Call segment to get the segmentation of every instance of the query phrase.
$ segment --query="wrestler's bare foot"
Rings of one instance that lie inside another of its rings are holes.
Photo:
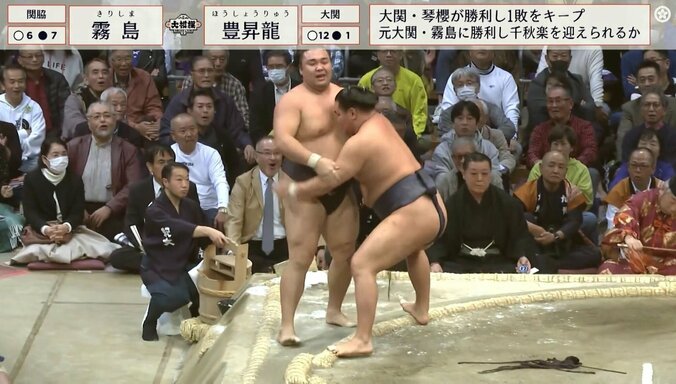
[[[278,332],[277,340],[280,345],[287,347],[292,346],[296,346],[300,345],[300,340],[295,334],[294,330],[286,331],[282,329]]]
[[[350,321],[348,317],[341,312],[331,312],[327,311],[326,319],[326,323],[342,327],[355,327],[357,323]]]
[[[338,357],[344,358],[349,357],[364,357],[369,356],[373,353],[373,349],[371,341],[365,342],[353,336],[350,340],[333,345],[329,346],[327,349]]]
[[[415,319],[418,324],[422,325],[426,325],[429,321],[429,312],[425,311],[418,308],[415,303],[406,302],[402,300],[400,304],[403,310],[411,315]]]

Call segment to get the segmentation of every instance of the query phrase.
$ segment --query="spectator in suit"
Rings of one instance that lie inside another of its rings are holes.
[[[142,257],[141,248],[131,230],[131,226],[136,226],[139,235],[143,234],[145,212],[147,208],[161,192],[163,186],[161,172],[165,165],[175,160],[175,153],[170,147],[160,144],[156,144],[146,150],[145,159],[150,176],[135,183],[129,188],[129,201],[125,215],[123,231],[115,240],[128,245],[113,252],[110,256],[110,264],[115,268],[135,273],[139,272]],[[195,184],[190,182],[187,197],[195,201],[199,206],[199,199]]]
[[[272,266],[288,259],[288,248],[284,223],[284,207],[281,201],[273,190],[273,184],[279,180],[282,157],[281,153],[276,146],[272,137],[267,136],[258,141],[256,148],[256,158],[257,166],[237,178],[230,198],[228,211],[227,236],[236,242],[249,244],[249,258],[252,262],[252,273],[264,273],[273,272]]]
[[[17,58],[17,63],[25,69],[27,75],[25,93],[32,99],[39,104],[43,112],[47,137],[60,137],[64,116],[64,109],[66,100],[70,94],[70,87],[64,76],[59,72],[49,69],[43,67],[44,59],[44,54],[41,49],[25,48],[19,51]]]
[[[256,142],[270,133],[273,127],[273,121],[274,109],[280,98],[292,88],[300,83],[289,76],[288,69],[291,62],[291,56],[286,50],[275,50],[266,52],[265,61],[270,80],[259,85],[253,90],[250,101],[251,112],[250,133],[252,141]]]
[[[133,145],[114,135],[115,119],[114,111],[111,105],[101,102],[96,102],[90,105],[87,115],[91,135],[76,137],[68,143],[69,164],[74,174],[82,178],[84,184],[85,206],[85,225],[113,241],[116,235],[122,231],[123,217],[128,202],[129,186],[141,178],[141,170],[137,150]]]

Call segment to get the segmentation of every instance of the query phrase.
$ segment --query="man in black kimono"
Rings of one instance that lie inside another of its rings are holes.
[[[518,271],[520,265],[527,265],[534,252],[534,246],[529,237],[523,211],[518,202],[507,193],[491,184],[491,159],[485,155],[476,152],[464,156],[462,167],[462,176],[465,182],[445,202],[448,211],[453,215],[441,239],[428,249],[431,272],[469,273],[513,273]]]
[[[226,243],[226,237],[222,232],[202,224],[206,221],[199,205],[194,201],[186,198],[189,190],[189,178],[188,169],[184,164],[170,163],[162,169],[163,192],[146,210],[143,244],[146,253],[141,264],[141,278],[151,296],[148,312],[143,324],[142,339],[148,341],[159,340],[156,329],[158,318],[165,312],[172,312],[191,302],[190,311],[192,316],[198,316],[199,298],[198,292],[188,273],[198,262],[199,245],[205,246],[206,241],[199,241],[195,239],[208,237],[217,247],[223,248]]]

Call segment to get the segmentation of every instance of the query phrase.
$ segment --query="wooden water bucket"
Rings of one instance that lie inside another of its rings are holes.
[[[200,297],[200,320],[208,324],[213,324],[219,320],[222,316],[217,302],[231,297],[244,285],[251,275],[251,261],[247,259],[249,245],[245,244],[230,248],[235,254],[230,256],[219,255],[215,255],[215,246],[211,245],[204,251],[204,261],[202,266],[198,271],[197,286]],[[223,266],[227,260],[227,269]]]

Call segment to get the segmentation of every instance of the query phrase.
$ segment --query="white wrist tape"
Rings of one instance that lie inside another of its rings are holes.
[[[313,169],[316,168],[317,164],[322,157],[318,154],[316,153],[312,153],[309,158],[307,162],[307,166],[313,168]]]

